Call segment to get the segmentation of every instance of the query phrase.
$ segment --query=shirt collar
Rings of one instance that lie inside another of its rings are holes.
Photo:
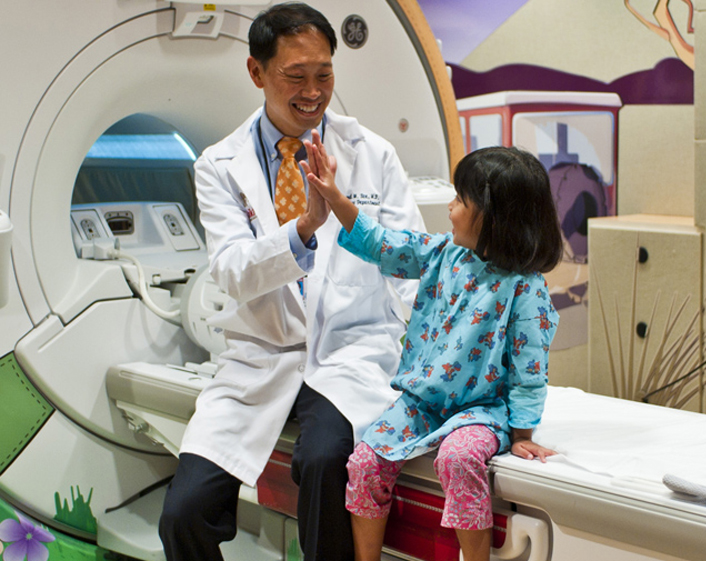
[[[266,103],[262,111],[260,122],[261,139],[263,144],[267,161],[271,162],[277,159],[279,155],[276,145],[279,140],[284,136],[272,123],[266,113]],[[308,130],[298,138],[302,141],[307,140],[311,141],[311,130]],[[325,114],[317,129],[322,138],[326,116]],[[301,155],[298,151],[297,155]],[[301,153],[304,149],[302,147]]]

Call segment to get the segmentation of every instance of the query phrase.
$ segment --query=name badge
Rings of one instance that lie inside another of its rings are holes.
[[[380,206],[380,199],[379,194],[375,193],[352,193],[346,197],[357,206]]]

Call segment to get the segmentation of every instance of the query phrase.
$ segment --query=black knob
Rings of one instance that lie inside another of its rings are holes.
[[[647,250],[643,247],[639,247],[639,253],[638,260],[640,264],[645,263],[648,259],[649,255]]]

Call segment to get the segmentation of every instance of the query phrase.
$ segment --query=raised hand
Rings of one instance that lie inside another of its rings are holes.
[[[337,165],[334,157],[328,155],[317,130],[312,130],[312,141],[303,141],[307,151],[307,161],[302,161],[302,166],[307,176],[310,186],[313,185],[320,194],[327,200],[340,193],[335,184],[335,173]]]
[[[299,219],[297,223],[297,230],[302,241],[306,243],[318,228],[326,222],[330,213],[331,209],[328,203],[317,186],[312,184],[311,178],[316,176],[312,171],[312,166],[318,171],[320,166],[319,159],[314,153],[312,147],[312,143],[305,141],[309,161],[302,161],[301,164],[309,180],[309,190],[306,210]],[[314,145],[319,146],[321,150],[325,150],[319,136],[317,131],[313,130]],[[333,160],[333,167],[326,157],[326,174],[335,174],[335,160]]]
[[[335,183],[336,159],[328,155],[317,131],[315,129],[312,133],[312,142],[304,141],[308,157],[308,162],[301,162],[309,183],[310,197],[313,190],[317,191],[328,204],[345,229],[350,232],[354,225],[358,214],[358,209],[338,188]]]

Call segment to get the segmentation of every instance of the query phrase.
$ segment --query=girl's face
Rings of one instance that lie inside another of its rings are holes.
[[[471,200],[465,205],[458,195],[448,204],[449,212],[449,217],[452,224],[453,241],[456,245],[475,250],[477,245],[481,230],[483,221],[483,214]]]

